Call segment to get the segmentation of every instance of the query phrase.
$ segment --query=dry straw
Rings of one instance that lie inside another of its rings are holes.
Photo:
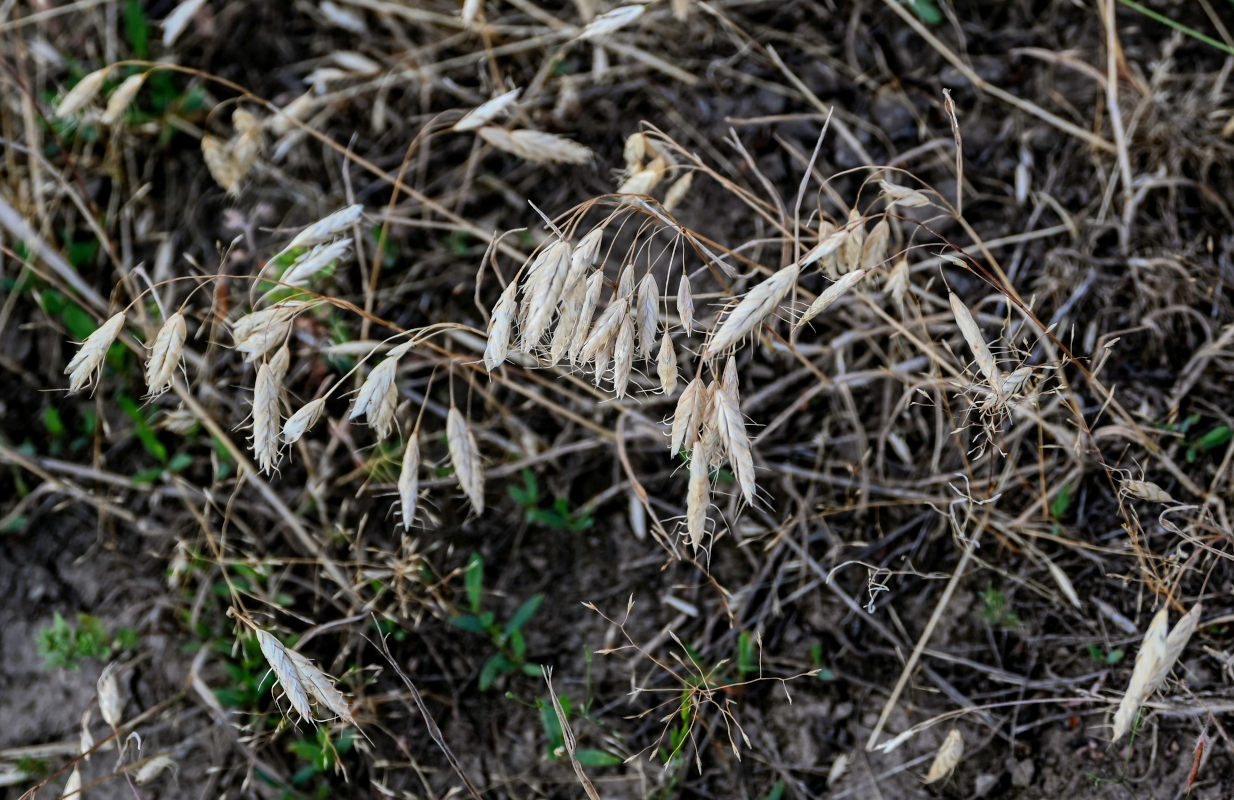
[[[508,130],[493,126],[484,126],[477,131],[478,135],[492,146],[528,161],[536,163],[584,164],[593,158],[593,152],[585,146],[557,135],[540,131],[524,129]]]
[[[799,264],[790,264],[752,288],[728,314],[708,344],[705,353],[720,353],[736,344],[758,326],[779,304],[795,283],[800,269]]]
[[[163,33],[162,39],[164,47],[170,48],[185,29],[190,21],[205,4],[205,0],[184,0],[171,11],[164,19],[162,23]]]
[[[69,392],[75,392],[97,383],[109,348],[115,340],[123,326],[126,318],[123,311],[112,316],[87,337],[81,344],[80,348],[65,368],[64,373],[69,376]]]
[[[1001,386],[1001,381],[995,359],[978,326],[970,311],[954,292],[949,292],[949,301],[954,317],[962,335],[974,355],[978,368],[992,386]]]
[[[457,407],[452,404],[447,415],[447,442],[450,459],[460,487],[470,502],[477,514],[484,514],[484,477],[477,443],[464,417]]]
[[[171,387],[178,366],[183,354],[183,347],[186,336],[186,323],[182,314],[178,311],[167,318],[155,337],[146,366],[145,379],[149,398],[158,396]]]

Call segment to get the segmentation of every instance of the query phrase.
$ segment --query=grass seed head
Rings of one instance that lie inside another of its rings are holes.
[[[122,714],[123,702],[121,698],[119,685],[116,675],[118,668],[118,664],[112,663],[107,665],[99,677],[96,685],[100,712],[105,723],[114,729],[118,728],[122,721]]]
[[[285,444],[292,444],[299,440],[302,436],[318,422],[322,415],[326,401],[324,397],[312,400],[298,410],[285,420],[281,430],[282,439]]]
[[[86,75],[64,95],[56,106],[55,117],[62,119],[73,114],[92,102],[102,89],[110,67],[103,67]]]
[[[117,89],[110,96],[104,112],[100,121],[105,125],[111,126],[118,122],[133,101],[140,90],[148,74],[143,72],[135,74],[125,79]]]
[[[487,333],[487,342],[483,358],[486,369],[490,373],[505,360],[508,353],[513,322],[518,309],[517,297],[518,285],[513,279],[503,291],[492,311]]]
[[[914,208],[932,204],[928,196],[917,190],[895,184],[882,178],[879,182],[882,196],[887,199],[887,205],[889,209],[894,205],[904,208]]]
[[[336,211],[307,226],[288,243],[278,255],[274,256],[271,260],[293,248],[311,246],[327,241],[331,239],[357,222],[362,215],[364,208],[362,204],[353,204]]]
[[[156,336],[146,365],[145,378],[149,397],[155,397],[165,392],[172,385],[176,371],[183,354],[183,347],[186,336],[186,323],[182,314],[178,311],[167,318]]]
[[[662,390],[666,396],[672,395],[676,388],[678,381],[678,368],[676,355],[672,340],[667,329],[663,334],[657,356],[656,363],[657,375]]]
[[[286,301],[245,315],[232,324],[233,347],[238,351],[244,353],[246,361],[254,361],[263,356],[272,348],[282,344],[286,341],[294,316],[308,306],[304,302]]]
[[[666,193],[664,201],[662,205],[666,212],[673,212],[688,195],[692,186],[693,172],[687,172],[673,182]]]
[[[837,264],[840,274],[844,274],[861,266],[866,237],[863,218],[858,209],[853,208],[850,212],[845,228],[848,232],[841,243],[839,251]]]
[[[968,308],[954,292],[949,292],[949,300],[953,314],[962,335],[974,355],[978,368],[992,386],[1001,386],[1001,381],[995,359],[989,346],[985,341],[980,329]]]
[[[859,261],[859,268],[868,270],[879,267],[886,259],[890,241],[890,225],[885,218],[877,223],[865,239]]]
[[[82,800],[84,794],[82,791],[82,780],[79,766],[74,766],[66,781],[60,796],[62,800]]]
[[[539,344],[550,325],[562,292],[571,261],[571,246],[567,241],[557,240],[547,246],[532,266],[525,280],[523,300],[527,308],[527,317],[522,331],[524,351],[530,352]]]
[[[638,19],[646,9],[646,4],[627,4],[615,8],[593,19],[578,36],[579,39],[592,39],[606,36]]]
[[[540,131],[523,129],[509,130],[493,126],[485,126],[478,129],[477,133],[486,142],[496,148],[533,163],[551,163],[582,164],[591,160],[594,154],[588,147],[560,136]]]
[[[826,289],[816,297],[802,317],[796,322],[796,326],[802,326],[827,309],[863,280],[867,272],[863,268],[841,276]]]
[[[471,130],[484,126],[507,111],[512,104],[516,102],[521,93],[521,88],[516,88],[491,99],[469,112],[453,126],[452,130],[459,132]]]
[[[412,432],[408,437],[402,461],[397,487],[400,503],[403,528],[409,531],[415,517],[419,490],[418,475],[420,463],[420,453],[418,443],[418,436]]]
[[[385,439],[394,429],[394,412],[398,405],[398,391],[394,385],[395,374],[398,370],[398,358],[388,357],[372,370],[360,385],[360,391],[356,393],[356,400],[351,409],[349,420],[364,415],[380,439]]]
[[[278,399],[281,382],[277,363],[273,361],[261,364],[258,370],[255,383],[252,413],[252,446],[259,469],[268,474],[276,468],[280,454],[279,440],[280,432],[280,417]]]
[[[627,312],[623,314],[619,324],[613,347],[613,390],[616,397],[621,400],[625,395],[634,360],[635,326],[627,307]]]
[[[1136,715],[1142,705],[1155,690],[1169,669],[1168,665],[1163,668],[1168,654],[1168,605],[1163,605],[1151,621],[1137,655],[1128,687],[1114,715],[1112,741],[1117,741],[1129,731]]]
[[[83,341],[78,351],[65,368],[64,373],[69,376],[69,392],[75,392],[97,383],[108,351],[123,327],[126,317],[123,311],[109,318]]]
[[[457,407],[452,405],[447,416],[447,441],[449,455],[460,487],[470,502],[477,514],[484,514],[484,476],[476,441],[464,417]]]
[[[697,553],[704,541],[706,530],[706,519],[709,502],[709,466],[710,456],[700,439],[692,449],[689,472],[687,498],[686,525],[687,537],[692,548]]]
[[[800,267],[796,264],[790,264],[752,288],[728,314],[707,345],[704,355],[720,353],[735,345],[758,326],[776,308],[796,282]]]
[[[657,339],[658,327],[659,290],[654,277],[649,271],[639,283],[637,294],[636,313],[639,352],[642,359],[649,359]]]
[[[576,280],[571,284],[561,302],[549,350],[549,366],[556,366],[566,354],[569,342],[578,324],[587,292],[587,283],[582,280]]]
[[[1175,503],[1174,499],[1169,493],[1153,482],[1129,479],[1120,482],[1120,488],[1124,494],[1139,499],[1151,502],[1164,504]]]
[[[305,680],[288,654],[289,652],[274,636],[261,629],[255,629],[260,649],[293,709],[307,722],[314,721]]]
[[[572,364],[579,364],[591,326],[591,322],[603,290],[604,282],[604,275],[602,270],[598,270],[587,279],[583,302],[567,346],[567,356]]]
[[[688,274],[683,273],[679,281],[677,297],[677,311],[681,324],[687,335],[691,334],[694,327],[694,304],[690,280]]]
[[[964,744],[962,736],[957,728],[953,728],[949,732],[937,752],[924,780],[927,784],[936,782],[948,776],[956,767],[963,756]]]
[[[700,377],[696,376],[686,386],[676,404],[672,421],[670,439],[670,453],[674,455],[693,446],[698,437],[698,430],[704,408],[703,395],[706,390]]]

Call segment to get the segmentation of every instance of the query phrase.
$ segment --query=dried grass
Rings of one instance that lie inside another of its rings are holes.
[[[101,325],[82,342],[80,348],[64,369],[64,373],[69,376],[69,392],[76,392],[98,383],[108,350],[116,339],[125,322],[126,316],[123,311],[112,316]]]
[[[484,492],[484,475],[477,443],[464,417],[457,407],[452,405],[447,416],[447,442],[450,459],[457,480],[461,489],[478,515],[483,513],[485,507]]]

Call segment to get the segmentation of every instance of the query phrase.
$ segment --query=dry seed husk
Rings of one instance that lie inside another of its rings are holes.
[[[580,239],[571,256],[571,264],[569,276],[571,281],[579,279],[597,261],[603,240],[603,228],[595,228]]]
[[[889,208],[893,205],[897,205],[903,208],[912,208],[930,205],[930,200],[925,194],[917,190],[895,184],[883,179],[879,181],[881,193],[888,201],[887,206]]]
[[[181,360],[186,333],[186,324],[183,316],[178,310],[165,320],[154,340],[146,366],[145,377],[149,397],[153,397],[161,394],[171,387],[174,380],[175,372]]]
[[[176,763],[168,754],[164,753],[153,757],[141,766],[134,774],[134,782],[138,785],[144,785],[154,780],[164,771],[170,768],[174,768]]]
[[[468,426],[464,417],[457,407],[452,405],[447,416],[447,440],[449,455],[460,487],[478,515],[484,512],[484,477],[476,441]]]
[[[653,275],[649,272],[640,282],[637,293],[636,314],[639,354],[644,359],[649,359],[656,342],[658,330],[658,315],[659,291],[657,283]]]
[[[578,324],[587,292],[587,286],[585,281],[577,280],[567,289],[560,306],[557,321],[550,344],[549,355],[549,366],[556,366],[566,354],[569,342]]]
[[[879,267],[886,258],[890,240],[890,225],[885,218],[877,223],[865,239],[860,258],[859,268],[868,269]]]
[[[123,327],[126,317],[123,311],[109,318],[83,341],[78,351],[64,369],[64,373],[69,376],[69,392],[76,392],[96,382],[100,376],[107,352]]]
[[[127,78],[110,96],[101,120],[104,125],[110,126],[116,123],[132,103],[144,83],[148,73],[138,73]]]
[[[690,280],[688,274],[683,273],[679,281],[677,297],[677,311],[681,324],[687,335],[691,334],[694,327],[694,304]]]
[[[256,377],[252,413],[252,446],[260,471],[268,473],[272,472],[277,465],[279,458],[280,415],[278,405],[278,394],[281,384],[277,363],[267,362],[260,365]]]
[[[262,356],[272,348],[282,344],[286,339],[295,315],[308,306],[304,302],[286,301],[246,315],[242,317],[232,324],[233,349],[246,354],[245,361],[254,361]]]
[[[541,340],[550,325],[563,288],[570,265],[571,245],[567,242],[559,240],[547,246],[533,265],[527,277],[522,299],[527,307],[527,318],[522,332],[524,350],[530,352]]]
[[[678,368],[675,350],[670,336],[666,328],[663,334],[656,361],[657,374],[661,388],[665,395],[670,395],[675,391],[678,380]]]
[[[696,376],[686,386],[676,404],[672,422],[670,440],[670,454],[675,455],[685,449],[691,448],[697,439],[699,423],[702,417],[702,396],[706,389],[700,377]]]
[[[646,136],[640,132],[631,133],[625,140],[623,147],[623,158],[627,172],[636,172],[642,168],[648,147]]]
[[[163,31],[162,41],[165,48],[170,48],[181,34],[195,15],[204,5],[206,0],[184,0],[173,9],[163,20],[161,24]]]
[[[579,39],[588,39],[606,36],[638,19],[646,9],[646,5],[640,4],[627,4],[613,9],[593,19],[578,36]]]
[[[402,523],[405,530],[410,530],[415,517],[419,489],[418,476],[420,461],[420,454],[418,444],[418,436],[413,432],[408,438],[403,457],[397,487],[402,516]]]
[[[688,172],[673,182],[666,193],[664,202],[662,204],[665,211],[671,212],[676,209],[689,193],[692,185],[693,176],[693,172]]]
[[[292,649],[284,649],[286,654],[302,678],[309,694],[320,704],[344,721],[354,725],[355,721],[345,697],[335,686],[333,680],[319,669],[304,655]]]
[[[707,346],[707,352],[719,353],[735,345],[758,326],[779,304],[796,282],[800,267],[791,263],[751,289],[727,315]]]
[[[312,400],[285,420],[281,433],[284,444],[292,444],[299,440],[305,433],[315,425],[322,415],[326,401],[324,397]]]
[[[592,160],[593,152],[585,146],[560,136],[540,131],[523,129],[507,130],[493,126],[485,126],[478,129],[477,134],[492,146],[528,161],[536,163],[551,163],[582,164]]]
[[[64,118],[83,108],[93,100],[100,92],[111,67],[103,67],[86,75],[71,89],[62,97],[56,108],[55,114],[56,118]]]
[[[503,291],[493,310],[488,329],[486,348],[483,357],[486,369],[490,373],[505,360],[509,349],[509,343],[514,319],[518,306],[516,297],[518,289],[516,282],[512,280]]]
[[[64,800],[81,800],[85,794],[82,791],[82,781],[79,766],[75,766],[66,781],[60,797]]]
[[[733,393],[722,386],[711,396],[711,406],[714,425],[724,450],[728,457],[744,500],[748,503],[753,503],[756,488],[752,455],[739,406],[734,400]]]
[[[261,629],[255,630],[259,646],[292,708],[306,721],[314,720],[309,702],[308,688],[305,680],[288,654],[288,650],[272,635]]]
[[[695,552],[699,550],[705,537],[707,508],[709,503],[709,465],[710,457],[701,439],[695,446],[691,454],[687,498],[686,526],[688,539]]]
[[[394,415],[397,405],[397,392],[395,381],[398,357],[387,357],[370,372],[358,391],[349,419],[354,419],[364,414],[369,424],[374,430],[380,439],[385,439],[392,432]]]
[[[603,290],[604,280],[603,270],[598,270],[587,279],[584,297],[577,321],[571,334],[567,347],[567,356],[571,363],[580,364],[581,352],[586,342],[596,308]]]
[[[613,388],[614,394],[619,400],[625,395],[633,364],[634,352],[634,325],[631,314],[627,312],[622,317],[617,332],[613,349]]]
[[[937,753],[925,778],[925,784],[933,783],[944,778],[952,772],[962,758],[964,746],[963,738],[958,729],[953,728],[947,735]]]
[[[118,727],[122,720],[122,709],[123,703],[120,696],[119,684],[116,675],[118,664],[113,663],[107,665],[98,679],[96,684],[100,713],[105,723],[114,729]]]
[[[842,276],[821,293],[811,304],[807,310],[797,322],[795,326],[801,326],[808,322],[831,306],[855,286],[862,281],[867,273],[863,268]]]
[[[364,208],[362,204],[354,204],[333,212],[306,227],[289,242],[280,252],[269,260],[272,261],[293,248],[315,245],[329,240],[358,221],[363,212]]]
[[[1166,504],[1175,502],[1171,495],[1158,485],[1152,482],[1130,479],[1121,481],[1120,486],[1125,493],[1133,497],[1151,502]]]
[[[954,292],[949,292],[949,301],[956,321],[962,335],[974,355],[978,368],[992,386],[1001,386],[1001,381],[995,359],[988,345],[985,341],[981,331],[970,311]]]
[[[1135,716],[1139,709],[1157,687],[1157,681],[1168,673],[1169,665],[1163,666],[1168,652],[1168,606],[1163,606],[1155,615],[1150,623],[1136,658],[1128,688],[1114,715],[1112,741],[1117,741],[1129,731]]]
[[[850,212],[846,226],[849,233],[842,241],[838,255],[838,267],[841,275],[860,267],[866,236],[863,218],[858,210],[854,207]]]
[[[617,333],[622,321],[628,314],[628,303],[624,300],[614,299],[600,316],[583,346],[581,353],[581,359],[585,363],[594,359],[603,350],[609,347]]]
[[[297,287],[307,285],[313,277],[334,262],[345,257],[352,243],[352,238],[344,238],[328,244],[318,245],[295,261],[284,273],[280,279],[281,283],[286,286]]]
[[[645,168],[635,172],[619,185],[615,192],[616,194],[637,195],[649,195],[659,183],[663,173],[659,170]]]

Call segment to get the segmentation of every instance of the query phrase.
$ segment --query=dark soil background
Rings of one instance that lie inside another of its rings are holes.
[[[160,28],[174,1],[0,2],[0,281],[0,797],[55,797],[77,765],[88,797],[464,797],[466,776],[484,798],[581,797],[585,790],[555,736],[545,679],[512,667],[481,689],[493,642],[458,625],[470,612],[465,573],[473,552],[483,557],[483,605],[500,625],[536,594],[545,598],[524,628],[527,664],[550,666],[596,794],[607,798],[1226,798],[1234,796],[1234,576],[1227,504],[1234,499],[1234,296],[1234,8],[1228,0],[1147,3],[1174,28],[1127,4],[1099,2],[690,2],[684,21],[663,1],[595,44],[574,37],[611,3],[486,0],[471,26],[451,1],[204,2],[170,46]],[[897,242],[913,266],[907,311],[898,314],[884,282],[868,289],[885,315],[855,301],[778,350],[753,344],[738,352],[746,424],[755,442],[761,501],[749,508],[717,495],[706,557],[656,532],[638,503],[633,474],[662,521],[684,514],[687,470],[666,454],[661,427],[675,401],[646,391],[623,405],[559,368],[483,374],[475,337],[446,336],[411,354],[399,384],[401,431],[421,420],[423,508],[408,534],[392,510],[400,451],[352,420],[342,396],[273,476],[240,477],[224,436],[244,447],[254,371],[231,352],[224,322],[248,306],[248,277],[304,226],[351,202],[365,205],[360,253],[319,290],[370,315],[332,311],[298,320],[287,392],[301,404],[347,376],[365,342],[444,321],[482,330],[499,291],[487,264],[510,276],[545,233],[533,205],[553,220],[618,187],[626,137],[644,129],[704,164],[675,219],[741,262],[742,276],[696,284],[707,315],[792,257],[791,222],[808,229],[878,202],[877,165],[898,183],[964,200],[962,216],[899,207]],[[151,284],[191,318],[185,390],[142,403],[141,358],[117,347],[95,392],[69,395],[63,371],[82,335]],[[1032,410],[990,422],[940,364],[970,359],[946,304],[949,288],[974,309],[1006,363],[1034,365]],[[1133,737],[1110,742],[1110,724],[1152,613],[1169,603],[1172,621],[1201,600],[1203,621]],[[297,721],[234,607],[341,679],[359,725]],[[584,166],[530,163],[449,128],[464,112],[515,85],[525,92],[506,125],[561,134],[595,151]],[[311,110],[285,132],[266,127],[259,158],[232,194],[203,165],[202,135],[230,138],[237,107],[268,119],[316,82]],[[88,71],[129,59],[184,67],[153,72],[121,126],[100,124],[101,98],[72,123],[54,120],[55,100]],[[46,666],[37,644],[57,613],[74,626],[82,613],[137,640],[68,669]],[[454,401],[467,412],[488,468],[485,514],[472,514],[449,472],[444,412]],[[938,606],[945,610],[882,729],[880,742],[934,719],[888,753],[865,748],[920,636]],[[107,662],[118,663],[125,724],[115,736],[99,718],[96,682]],[[963,733],[964,757],[945,780],[922,782],[951,728]],[[1164,506],[1118,490],[1124,479],[1151,480],[1172,496]],[[138,785],[140,765],[164,753],[176,766]],[[399,670],[414,684],[441,733],[435,742]],[[946,589],[964,548],[981,537],[952,594]],[[100,747],[81,761],[82,713]],[[958,266],[938,257],[946,243],[966,254]],[[948,92],[963,145],[958,169]],[[1111,10],[1118,49],[1107,61]],[[1051,563],[1079,595],[1070,603]],[[1121,123],[1111,125],[1110,79]]]

